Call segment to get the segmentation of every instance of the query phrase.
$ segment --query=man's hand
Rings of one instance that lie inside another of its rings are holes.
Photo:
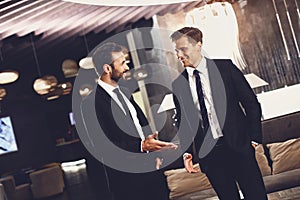
[[[258,143],[253,141],[252,140],[251,144],[254,149],[258,146]]]
[[[184,161],[184,165],[187,172],[190,173],[195,173],[200,172],[200,169],[194,169],[193,166],[192,155],[188,153],[185,153],[183,157]]]
[[[172,143],[168,142],[161,141],[156,139],[158,135],[158,133],[156,132],[153,134],[148,136],[142,143],[142,150],[145,151],[157,151],[167,149],[177,149],[178,146]]]
[[[157,170],[159,170],[162,165],[163,161],[163,159],[162,158],[158,158],[158,156],[155,160],[155,165]]]

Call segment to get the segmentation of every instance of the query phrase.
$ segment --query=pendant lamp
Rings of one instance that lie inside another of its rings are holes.
[[[33,87],[36,93],[37,93],[40,95],[44,95],[49,93],[54,90],[58,82],[57,81],[56,77],[51,75],[48,75],[41,77],[41,73],[39,65],[39,63],[37,55],[36,50],[33,39],[32,34],[31,37],[31,42],[33,50],[35,60],[38,73],[38,74],[40,78],[36,79],[34,82]]]
[[[79,61],[79,66],[84,69],[93,69],[94,67],[92,60],[92,57],[88,56],[83,58]],[[85,35],[84,33],[83,36],[84,42],[87,52],[87,56],[89,53],[89,48],[86,36]]]
[[[14,82],[19,78],[19,74],[16,70],[6,69],[1,70],[3,69],[1,69],[2,67],[0,69],[0,84],[6,84]],[[3,62],[3,57],[1,49],[0,50],[0,54],[1,62]]]

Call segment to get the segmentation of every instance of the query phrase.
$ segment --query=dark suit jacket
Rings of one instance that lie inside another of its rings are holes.
[[[97,145],[107,145],[101,141],[100,134],[104,133],[107,138],[115,145],[126,151],[143,154],[145,158],[145,162],[139,161],[135,164],[131,164],[134,170],[135,165],[153,164],[153,168],[154,172],[142,174],[136,173],[129,173],[113,169],[107,166],[105,168],[108,174],[110,188],[115,195],[129,193],[136,194],[136,196],[140,198],[144,190],[157,184],[162,188],[161,184],[164,184],[164,180],[160,171],[155,171],[155,160],[156,154],[152,154],[142,153],[140,148],[141,142],[140,136],[139,136],[133,121],[130,116],[126,116],[119,106],[103,88],[97,85],[97,88],[82,103],[83,117],[86,124],[86,133],[89,135],[90,141],[84,143],[91,143],[91,146],[95,146],[95,148],[91,148],[90,152],[96,149],[93,155],[97,154],[98,149]],[[135,107],[140,124],[146,137],[151,134],[151,130],[145,117],[142,111],[130,96],[131,96],[125,88],[121,88],[121,89]],[[92,113],[93,108],[96,112],[96,117],[102,131],[95,129],[93,124],[89,124],[93,119]],[[122,162],[129,164],[135,160],[134,154],[130,154],[129,158]],[[114,155],[108,147],[108,150],[102,148],[109,157]],[[116,162],[120,167],[122,165],[116,156]],[[105,162],[105,158],[103,158],[104,164]],[[161,188],[157,188],[158,191]]]
[[[261,143],[262,139],[261,126],[261,109],[256,97],[241,71],[229,60],[217,59],[215,60],[207,59],[207,64],[213,101],[217,116],[226,142],[233,150],[246,154],[253,152],[251,145],[251,140]],[[193,140],[195,141],[196,151],[197,155],[205,137],[201,127],[201,121],[199,118],[199,112],[194,105],[191,92],[188,81],[188,74],[185,69],[182,74],[173,83],[174,102],[177,110],[177,112],[179,135],[181,142],[181,146],[187,148],[189,147],[188,151],[193,152],[190,145]],[[202,165],[201,168],[205,170],[205,166]]]
[[[127,117],[117,104],[103,88],[98,85],[96,90],[95,99],[95,105],[97,117],[100,125],[107,137],[115,144],[119,147],[125,150],[138,153],[141,152],[140,146],[141,144],[141,140],[137,130],[134,124],[132,119],[128,116]],[[148,122],[144,115],[142,111],[125,88],[120,88],[127,97],[135,108],[141,126],[146,137],[151,134],[151,130],[149,126],[148,127]]]

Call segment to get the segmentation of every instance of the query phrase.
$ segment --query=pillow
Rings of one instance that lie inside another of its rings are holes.
[[[272,172],[273,174],[277,174],[286,171],[300,168],[300,138],[296,139],[293,139],[283,142],[267,144],[267,146],[269,150],[270,157],[272,161]]]
[[[258,163],[258,165],[262,174],[262,176],[272,175],[271,174],[271,167],[269,166],[267,158],[264,152],[264,149],[262,144],[259,144],[255,149],[255,156]]]
[[[167,179],[167,183],[170,190],[170,196],[169,194],[170,199],[181,196],[198,191],[199,191],[211,188],[211,186],[208,179],[205,174],[201,172],[195,173],[189,173],[184,169],[186,168],[179,168],[181,169],[169,170],[165,171],[164,173]],[[195,164],[194,167],[199,169],[199,164]]]

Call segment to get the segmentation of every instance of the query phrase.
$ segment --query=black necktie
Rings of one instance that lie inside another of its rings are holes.
[[[209,127],[209,122],[207,110],[205,105],[204,96],[202,88],[201,80],[200,77],[199,72],[198,70],[194,70],[193,74],[195,75],[196,83],[197,93],[198,99],[200,106],[200,110],[202,118],[202,122],[204,133],[205,135]]]
[[[112,91],[115,93],[116,93],[119,100],[122,105],[123,109],[125,110],[126,116],[130,116],[131,118],[131,116],[128,106],[125,101],[122,95],[119,90],[119,88],[117,88]]]

